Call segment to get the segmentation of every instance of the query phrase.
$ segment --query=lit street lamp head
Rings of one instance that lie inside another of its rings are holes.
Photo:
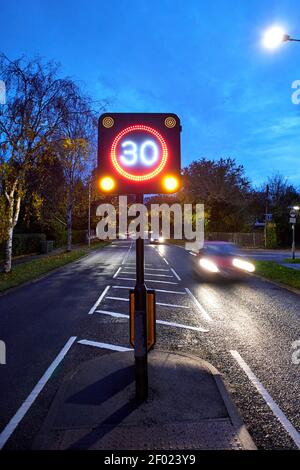
[[[263,46],[268,49],[274,49],[278,47],[284,42],[288,41],[291,39],[289,35],[285,33],[285,32],[282,28],[278,26],[274,26],[267,30],[263,37]]]

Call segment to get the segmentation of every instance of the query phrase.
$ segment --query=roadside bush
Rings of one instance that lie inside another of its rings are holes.
[[[72,243],[74,244],[85,243],[87,240],[87,231],[85,230],[73,230],[72,233]]]
[[[276,248],[278,244],[277,243],[277,237],[276,228],[276,224],[272,223],[269,223],[267,226],[267,234],[266,247],[272,249],[272,248]]]
[[[40,252],[40,242],[46,240],[46,235],[37,233],[35,234],[16,234],[13,236],[13,240],[12,253],[13,257],[27,254],[38,253]],[[0,258],[2,261],[5,257],[5,242],[0,244]]]
[[[13,237],[13,246],[12,253],[13,251],[13,256],[17,256],[39,252],[40,252],[40,245],[41,241],[46,241],[46,234],[15,234]]]
[[[48,225],[45,231],[46,231],[48,241],[49,240],[53,240],[54,242],[54,248],[59,248],[67,244],[67,235],[66,228],[63,224],[58,221],[54,220],[51,220]]]

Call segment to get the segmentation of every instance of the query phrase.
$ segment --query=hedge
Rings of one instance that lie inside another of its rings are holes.
[[[46,235],[39,233],[34,233],[32,234],[14,234],[13,239],[12,252],[14,257],[22,255],[40,252],[40,245],[41,241],[46,241]],[[0,244],[0,258],[4,259],[5,255],[5,243]]]

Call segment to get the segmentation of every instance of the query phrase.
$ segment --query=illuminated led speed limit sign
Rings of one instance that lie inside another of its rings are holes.
[[[99,190],[104,193],[122,194],[139,193],[176,193],[180,187],[180,134],[181,128],[179,119],[175,114],[107,113],[101,116],[99,120],[98,163]]]

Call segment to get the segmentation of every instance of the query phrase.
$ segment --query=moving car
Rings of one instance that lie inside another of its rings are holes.
[[[153,244],[163,244],[165,240],[164,237],[160,236],[151,235],[150,239],[150,243]]]
[[[205,242],[204,247],[197,253],[193,255],[194,270],[200,277],[206,280],[235,279],[240,279],[246,276],[247,274],[255,271],[255,266],[243,256],[243,255],[233,243],[223,242]]]

